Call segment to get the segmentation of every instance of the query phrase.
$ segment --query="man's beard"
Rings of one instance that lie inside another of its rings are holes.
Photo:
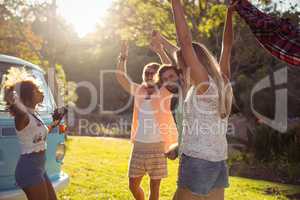
[[[178,94],[179,93],[179,89],[181,86],[181,84],[179,80],[177,81],[173,84],[168,87],[167,85],[166,87],[169,91],[170,92],[174,94]]]
[[[171,93],[176,94],[177,94],[179,90],[178,91],[178,87],[172,87],[170,88],[171,87],[167,88]]]

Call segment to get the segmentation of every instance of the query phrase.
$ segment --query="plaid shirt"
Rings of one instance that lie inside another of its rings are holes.
[[[240,0],[236,7],[237,11],[241,17],[245,20],[254,34],[259,43],[274,56],[287,63],[291,65],[300,67],[300,27],[297,28],[286,19],[275,18],[262,12],[259,10],[246,0]]]

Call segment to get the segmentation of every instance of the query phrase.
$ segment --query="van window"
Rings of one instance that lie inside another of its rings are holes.
[[[38,107],[38,111],[41,112],[52,112],[54,109],[54,102],[53,97],[49,88],[47,85],[46,81],[45,81],[43,73],[37,70],[27,67],[25,67],[28,71],[32,73],[33,75],[38,81],[39,86],[42,90],[44,94],[44,99],[42,104]],[[0,62],[0,82],[3,83],[3,75],[6,74],[8,69],[12,67],[24,67],[13,64]],[[1,88],[0,93],[0,112],[5,112],[6,110],[6,104],[3,98],[4,96],[4,92],[3,88]]]

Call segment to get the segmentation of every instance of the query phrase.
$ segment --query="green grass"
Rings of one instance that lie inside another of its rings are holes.
[[[70,185],[63,191],[59,193],[59,199],[64,200],[128,200],[133,199],[128,189],[128,180],[127,175],[128,161],[131,149],[131,145],[128,140],[124,140],[105,138],[77,137],[69,137],[67,152],[63,166],[63,170],[69,174],[70,178]],[[285,185],[274,183],[234,177],[230,177],[230,188],[226,190],[226,199],[235,200],[279,200],[287,199],[284,195],[300,192],[300,187]],[[161,187],[161,200],[171,200],[176,187],[178,161],[170,161],[168,166],[169,172],[169,177],[163,180]],[[265,193],[266,189],[272,187],[279,191],[277,195],[269,195]],[[143,187],[148,195],[148,177],[143,180]]]

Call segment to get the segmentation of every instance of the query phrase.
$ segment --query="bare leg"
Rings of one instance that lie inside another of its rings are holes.
[[[174,195],[172,200],[178,200],[178,189],[177,189]]]
[[[135,178],[129,178],[129,186],[130,190],[132,193],[135,199],[136,200],[144,200],[145,198],[144,192],[140,185],[143,177],[139,177]]]
[[[42,182],[41,184],[34,186],[26,188],[23,188],[23,192],[24,191],[26,195],[28,200],[49,200],[48,195],[47,185],[46,182]]]
[[[149,200],[159,200],[160,187],[161,179],[153,180],[152,178],[150,181],[150,195]]]
[[[54,189],[51,182],[48,177],[49,176],[45,175],[46,182],[48,193],[49,200],[57,200],[57,197]]]
[[[224,188],[216,188],[214,189],[209,193],[207,198],[205,199],[208,200],[224,200],[224,192],[225,194],[224,190],[225,192]]]
[[[193,194],[190,190],[183,188],[178,188],[174,195],[173,200],[206,200],[205,197],[200,196],[196,195]]]

